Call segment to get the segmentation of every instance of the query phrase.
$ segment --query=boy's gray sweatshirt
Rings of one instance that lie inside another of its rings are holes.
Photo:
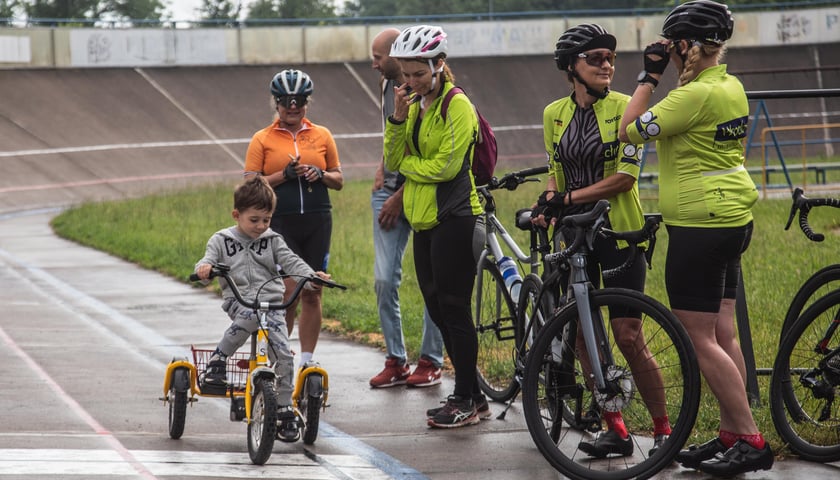
[[[258,289],[268,280],[278,274],[277,264],[282,267],[283,272],[287,274],[309,276],[314,274],[314,270],[289,248],[281,235],[269,229],[257,238],[252,239],[238,230],[235,225],[216,232],[208,241],[204,257],[196,263],[196,268],[201,264],[215,264],[222,263],[231,267],[230,275],[245,300],[253,301]],[[284,282],[278,279],[265,285],[260,293],[260,300],[276,302],[282,301],[285,290]],[[233,298],[232,291],[225,281],[219,278],[224,299]]]

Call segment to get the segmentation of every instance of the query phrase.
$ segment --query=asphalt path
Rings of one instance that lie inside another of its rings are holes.
[[[315,356],[330,373],[329,407],[322,415],[321,432],[315,445],[277,443],[272,456],[264,467],[251,465],[247,452],[245,424],[228,420],[228,404],[224,400],[203,398],[188,408],[185,433],[179,441],[167,437],[168,408],[159,400],[163,393],[163,374],[170,358],[188,354],[190,344],[210,349],[228,323],[215,295],[100,252],[56,237],[48,225],[56,209],[0,214],[0,360],[6,377],[0,398],[0,479],[100,479],[121,478],[165,479],[186,478],[371,479],[376,478],[486,480],[517,478],[542,479],[561,478],[537,452],[524,424],[518,401],[503,420],[490,419],[474,427],[444,431],[426,428],[423,413],[452,390],[451,378],[435,388],[370,390],[366,380],[383,365],[381,351],[323,334]],[[785,458],[771,471],[748,474],[747,479],[840,478],[840,464],[821,465]],[[701,480],[705,475],[673,465],[654,478]],[[495,415],[501,411],[501,405],[492,405]]]

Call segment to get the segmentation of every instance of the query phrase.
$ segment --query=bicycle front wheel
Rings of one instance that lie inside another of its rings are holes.
[[[576,302],[569,302],[553,316],[537,337],[527,357],[523,388],[523,407],[528,429],[540,452],[556,470],[573,479],[590,480],[613,480],[650,477],[671,463],[691,432],[699,408],[700,372],[689,337],[674,315],[658,301],[636,291],[614,288],[591,291],[589,299],[594,323],[609,318],[609,310],[635,311],[638,318],[623,318],[605,322],[603,345],[608,345],[613,361],[600,366],[609,388],[594,394],[585,349],[576,347],[579,318]],[[628,456],[599,458],[590,457],[580,449],[580,442],[594,442],[594,431],[605,428],[598,411],[620,411],[632,440],[633,452]],[[671,435],[652,456],[649,452],[653,445],[653,416],[668,415],[672,429]],[[614,334],[617,329],[627,332],[631,326],[632,337],[625,334],[622,345],[627,352],[623,354]],[[578,425],[570,425],[563,418],[572,414]],[[592,419],[592,405],[598,406]],[[591,425],[596,428],[580,428],[580,425]]]
[[[831,293],[814,302],[789,329],[782,341],[773,367],[770,388],[771,414],[776,430],[793,451],[806,460],[822,462],[840,461],[840,402],[836,402],[837,391],[840,386],[840,338],[836,327],[840,324],[840,290]]]
[[[506,287],[502,276],[494,261],[487,256],[480,262],[473,294],[474,318],[478,339],[477,380],[482,391],[494,401],[504,402],[514,397],[518,392],[518,384],[515,378],[515,333],[516,307]]]

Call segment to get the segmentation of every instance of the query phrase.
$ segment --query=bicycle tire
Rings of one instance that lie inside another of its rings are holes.
[[[190,373],[188,369],[184,368],[177,368],[173,374],[169,392],[169,419],[168,423],[169,431],[169,435],[171,439],[179,439],[183,434],[185,426],[186,414],[186,410],[188,402],[188,393]]]
[[[827,331],[832,322],[840,321],[840,289],[817,300],[791,325],[780,346],[772,371],[770,387],[771,416],[776,430],[792,451],[804,459],[819,462],[832,462],[840,460],[840,402],[835,401],[840,379],[840,335],[836,331],[825,340]],[[820,367],[821,361],[826,364]]]
[[[554,296],[548,292],[541,293],[544,285],[541,278],[535,274],[528,274],[523,281],[518,304],[518,315],[516,323],[516,338],[517,352],[516,361],[517,387],[521,388],[521,384],[524,373],[524,362],[536,336],[553,315],[554,309]],[[557,404],[562,407],[562,419],[573,428],[580,429],[592,428],[592,415],[587,415],[581,418],[576,418],[573,409],[562,400]],[[544,383],[552,372],[543,372],[540,379]],[[533,320],[535,320],[528,332],[526,326]],[[525,338],[527,332],[529,338]],[[539,305],[536,304],[539,298]]]
[[[305,380],[301,394],[300,411],[305,420],[305,424],[302,437],[305,445],[313,445],[318,437],[320,413],[322,405],[322,383],[323,379],[320,374],[309,374]]]
[[[255,381],[250,421],[247,428],[249,457],[255,465],[264,465],[272,453],[276,434],[278,417],[278,408],[273,378],[260,378]]]
[[[523,407],[528,429],[540,452],[555,469],[569,478],[585,480],[619,480],[631,478],[648,478],[670,464],[690,434],[698,412],[700,397],[700,373],[693,347],[687,333],[671,311],[652,298],[636,291],[617,288],[608,288],[590,292],[589,299],[596,322],[611,307],[628,307],[641,313],[641,324],[647,346],[664,381],[665,409],[672,426],[671,435],[653,455],[648,454],[653,444],[651,415],[644,402],[636,399],[635,383],[629,379],[629,363],[618,348],[611,328],[606,328],[607,342],[613,352],[615,363],[609,372],[622,372],[615,384],[623,386],[621,391],[601,406],[608,407],[616,399],[624,399],[620,412],[629,431],[633,436],[634,454],[626,457],[590,458],[578,448],[580,441],[594,439],[590,430],[564,427],[558,412],[562,410],[557,402],[561,399],[570,400],[578,416],[582,416],[589,403],[583,393],[589,391],[581,374],[583,370],[576,351],[573,368],[565,367],[555,357],[557,342],[562,342],[567,325],[576,326],[578,313],[575,301],[569,302],[554,314],[537,338],[527,357],[522,396]],[[570,348],[575,340],[565,340]]]
[[[815,273],[804,282],[792,300],[786,313],[782,327],[779,342],[781,343],[789,329],[800,316],[808,305],[812,304],[817,299],[821,298],[828,293],[834,290],[840,289],[840,264],[834,264],[823,268]]]
[[[515,333],[516,307],[505,285],[502,275],[492,258],[485,256],[479,264],[473,296],[474,318],[478,339],[477,366],[477,379],[480,389],[491,399],[498,402],[506,402],[518,393],[519,386],[515,376]]]

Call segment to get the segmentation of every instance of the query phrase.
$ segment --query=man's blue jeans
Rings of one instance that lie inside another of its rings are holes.
[[[373,234],[375,254],[374,267],[375,290],[382,332],[385,340],[387,356],[407,362],[407,356],[402,328],[399,292],[402,275],[402,263],[411,228],[405,218],[401,218],[393,228],[387,231],[380,228],[377,219],[383,204],[393,192],[383,189],[372,192],[371,203],[373,215]],[[431,320],[424,306],[424,314],[422,340],[420,355],[426,358],[439,367],[443,364],[443,341],[441,333]]]

